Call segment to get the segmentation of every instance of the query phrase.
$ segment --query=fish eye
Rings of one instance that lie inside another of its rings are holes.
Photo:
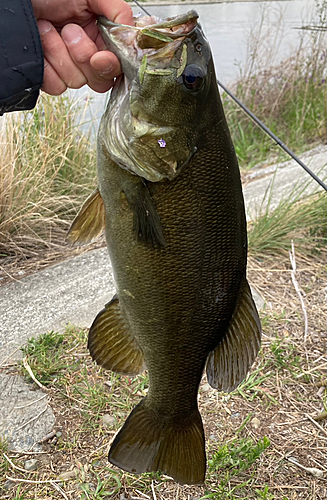
[[[186,88],[191,91],[197,91],[201,89],[203,85],[205,75],[204,74],[203,70],[199,66],[192,64],[187,66],[186,67],[182,75],[183,83]]]

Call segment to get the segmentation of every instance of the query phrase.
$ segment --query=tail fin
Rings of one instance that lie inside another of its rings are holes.
[[[109,462],[129,472],[136,473],[155,471],[159,470],[171,476],[178,482],[182,484],[197,484],[204,483],[206,463],[204,434],[201,416],[197,408],[187,418],[177,422],[172,418],[166,419],[147,406],[146,397],[133,410],[112,444],[109,454]]]

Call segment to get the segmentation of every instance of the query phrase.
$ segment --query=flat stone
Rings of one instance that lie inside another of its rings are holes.
[[[203,385],[202,390],[203,392],[207,392],[211,390],[212,388],[209,383],[207,383]]]
[[[66,471],[62,473],[59,475],[59,479],[66,480],[76,477],[78,473],[78,469],[74,469],[72,470]]]
[[[116,420],[114,416],[108,414],[104,414],[106,415],[103,415],[102,420],[103,425],[107,427],[112,427],[116,424]]]
[[[24,468],[29,471],[33,471],[37,470],[38,466],[38,460],[34,459],[29,459],[31,460],[27,460],[24,465]]]
[[[256,289],[251,286],[251,290],[253,298],[254,301],[258,310],[259,311],[263,309],[265,305],[265,301],[264,299]]]
[[[17,485],[17,483],[9,480],[7,480],[4,484],[3,486],[5,490],[8,490],[12,488]]]
[[[260,420],[256,417],[254,417],[251,421],[251,426],[255,429],[259,429],[261,425],[261,424]]]
[[[41,451],[42,447],[38,443],[43,437],[51,432],[55,422],[55,418],[51,408],[48,404],[46,395],[39,389],[34,390],[32,385],[27,383],[22,377],[15,375],[10,375],[0,374],[0,436],[8,441],[10,451]]]

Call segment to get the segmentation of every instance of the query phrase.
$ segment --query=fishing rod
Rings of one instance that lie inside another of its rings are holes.
[[[230,90],[217,79],[218,84],[238,105],[269,137],[282,149],[302,167],[327,193],[327,185],[308,167],[271,131],[265,124],[237,98]],[[151,16],[151,14],[136,0],[132,0],[140,9],[144,11],[146,15]]]

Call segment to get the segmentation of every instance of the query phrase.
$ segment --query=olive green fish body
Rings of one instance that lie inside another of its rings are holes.
[[[132,412],[112,445],[109,456],[111,462],[130,472],[161,470],[180,482],[193,484],[203,482],[205,473],[205,458],[203,426],[197,406],[198,387],[206,364],[208,380],[212,386],[224,390],[232,390],[241,382],[254,360],[260,344],[260,323],[246,278],[246,225],[239,169],[218,92],[211,55],[200,51],[197,45],[206,43],[196,25],[196,18],[193,11],[184,17],[182,29],[174,19],[168,21],[169,35],[177,38],[169,42],[154,36],[154,44],[161,44],[160,74],[141,72],[137,81],[137,100],[133,95],[133,82],[129,102],[118,88],[102,120],[98,137],[98,192],[86,203],[93,213],[105,211],[107,245],[114,273],[117,294],[94,321],[89,334],[89,348],[93,359],[106,368],[123,373],[136,374],[146,366],[149,374],[149,389],[147,395]],[[86,239],[98,232],[99,223],[94,230],[82,208],[79,222],[72,227],[71,234],[78,239]],[[157,85],[159,107],[155,116],[152,112],[151,91]],[[184,92],[181,82],[186,79],[187,86],[191,85],[191,94]],[[111,137],[114,120],[120,142]],[[192,86],[199,75],[205,80],[194,90]],[[113,116],[116,109],[124,110],[120,121]],[[173,106],[165,105],[170,89]],[[145,43],[147,50],[151,43],[147,29]],[[172,46],[169,65],[166,61],[168,50]],[[172,66],[175,72],[172,77],[166,69]],[[130,144],[120,151],[120,143]],[[183,104],[174,115],[180,100]],[[150,118],[157,128],[148,125]],[[146,58],[138,64],[148,65]],[[175,35],[181,31],[185,38]],[[166,26],[158,23],[161,31]],[[127,72],[131,71],[129,58]],[[174,64],[175,52],[179,56]]]

